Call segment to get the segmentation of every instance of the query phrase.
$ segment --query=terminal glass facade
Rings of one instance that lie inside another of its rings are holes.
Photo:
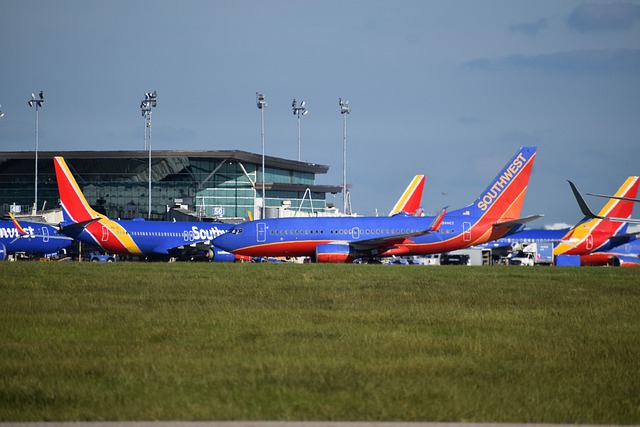
[[[166,219],[168,208],[180,205],[202,217],[214,217],[247,219],[249,211],[255,216],[262,204],[262,180],[261,165],[251,162],[214,158],[177,156],[152,159],[151,219]],[[147,218],[149,202],[148,158],[74,158],[70,156],[65,159],[90,205],[110,217],[124,219]],[[326,192],[310,192],[315,183],[315,174],[310,172],[267,166],[264,180],[267,184],[266,211],[267,216],[279,216],[276,212],[286,206],[306,213],[326,211]],[[12,210],[21,213],[30,213],[34,199],[34,165],[23,159],[21,167],[12,168],[7,160],[0,162],[0,205],[3,214]],[[51,157],[40,160],[38,182],[38,210],[58,208],[59,201],[53,162]]]

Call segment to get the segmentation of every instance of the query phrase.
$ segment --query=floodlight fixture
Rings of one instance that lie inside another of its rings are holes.
[[[260,93],[256,92],[256,101],[258,109],[262,110],[263,109],[267,107],[269,105],[266,103],[266,99],[264,95]]]
[[[308,113],[308,111],[305,106],[306,102],[302,100],[298,108],[296,99],[293,99],[292,108],[294,116],[297,116],[298,126],[298,161],[302,160],[301,159],[301,145],[300,140],[301,140],[300,136],[301,122],[300,118]]]
[[[339,102],[340,110],[341,114],[350,114],[351,111],[349,105],[349,101],[345,99],[339,98]]]

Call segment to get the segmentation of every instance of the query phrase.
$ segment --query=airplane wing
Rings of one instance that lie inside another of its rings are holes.
[[[587,195],[611,199],[616,199],[620,200],[636,202],[640,202],[640,199],[625,197],[621,197],[609,195],[596,194],[590,193],[586,193]]]
[[[398,234],[390,236],[361,240],[350,242],[351,246],[358,250],[364,250],[383,249],[392,247],[395,245],[403,243],[407,239],[431,233],[438,230],[446,213],[446,206],[436,215],[430,224],[426,229],[421,230],[411,233]]]
[[[628,233],[610,236],[609,240],[612,244],[614,247],[627,243],[631,240],[635,240],[636,237],[640,235],[640,231],[636,232],[630,233]]]
[[[156,248],[156,252],[163,254],[165,250],[168,255],[172,257],[185,259],[191,257],[204,259],[209,261],[226,262],[232,262],[236,259],[236,255],[213,246],[211,241],[200,241],[189,244],[173,247],[168,249]]]
[[[614,221],[631,223],[636,224],[640,224],[640,219],[628,218],[621,218],[604,216],[600,216],[593,213],[579,192],[574,184],[570,181],[568,181],[578,204],[582,212],[585,217],[592,218]],[[612,197],[610,198],[618,198],[624,200],[630,198]],[[633,199],[630,201],[634,201],[637,199]]]
[[[159,253],[163,253],[166,251],[169,255],[177,257],[181,257],[189,255],[195,255],[205,253],[212,249],[212,245],[210,241],[201,241],[169,248],[156,248],[153,252]]]

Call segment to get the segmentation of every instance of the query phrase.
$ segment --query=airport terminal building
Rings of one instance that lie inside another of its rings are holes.
[[[247,219],[250,211],[256,219],[260,217],[264,200],[265,217],[275,217],[299,215],[334,215],[338,213],[330,195],[342,192],[342,186],[316,185],[316,174],[327,174],[328,166],[267,156],[264,157],[265,170],[262,174],[262,155],[238,150],[194,151],[157,150],[151,152],[151,186],[149,186],[149,151],[90,151],[38,152],[37,198],[39,211],[59,208],[59,198],[53,160],[54,156],[63,156],[87,200],[94,208],[112,218],[128,219],[149,217],[149,203],[151,203],[151,220],[182,219],[220,220],[239,222]],[[4,215],[8,212],[27,214],[32,211],[35,198],[35,152],[0,152],[0,214]],[[151,202],[149,202],[149,188],[151,188]]]

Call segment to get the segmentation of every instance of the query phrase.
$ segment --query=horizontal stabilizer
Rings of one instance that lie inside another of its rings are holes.
[[[84,229],[90,224],[101,219],[100,217],[96,217],[98,218],[93,218],[85,221],[70,223],[72,224],[61,226],[63,234],[65,230],[71,230]]]
[[[533,215],[526,217],[495,223],[493,225],[494,228],[509,228],[527,223],[545,216],[541,214],[537,215]]]

